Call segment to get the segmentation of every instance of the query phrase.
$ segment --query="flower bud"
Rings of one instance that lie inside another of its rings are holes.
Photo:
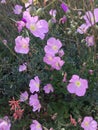
[[[36,12],[36,15],[40,16],[43,15],[44,11],[43,8],[39,8]]]

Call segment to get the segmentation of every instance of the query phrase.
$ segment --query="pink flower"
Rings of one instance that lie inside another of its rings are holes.
[[[49,21],[51,27],[52,22],[53,24],[56,23],[56,18],[54,17],[52,17]]]
[[[55,9],[51,9],[49,12],[49,13],[52,17],[50,20],[51,23],[56,23],[56,17],[57,11]]]
[[[60,49],[62,46],[62,44],[60,40],[53,37],[52,37],[47,40],[47,44],[44,48],[45,53],[46,53],[43,59],[43,61],[49,65],[51,65],[52,68],[58,70],[60,70],[64,63],[64,62],[65,61],[61,60],[60,56],[61,58],[64,54],[64,52],[61,48],[61,51]],[[55,54],[57,54],[57,52],[60,57],[59,57],[57,56],[56,58]]]
[[[26,90],[24,93],[21,93],[20,98],[20,102],[23,102],[27,100],[28,98],[28,94]]]
[[[94,121],[92,117],[88,116],[87,117],[86,116],[81,124],[81,127],[85,129],[83,130],[97,130],[97,122],[95,120]]]
[[[86,39],[85,39],[88,47],[93,46],[94,46],[95,42],[94,37],[92,34],[91,36],[87,36]]]
[[[16,43],[14,50],[15,48],[15,52],[23,54],[27,54],[29,51],[29,44],[30,38],[28,37],[25,38],[21,36],[18,36],[15,40],[15,45]]]
[[[82,24],[79,28],[78,26],[77,32],[81,34],[83,34],[87,32],[87,30],[90,26],[87,24]]]
[[[25,22],[23,21],[18,21],[17,20],[16,25],[18,29],[18,32],[21,32],[22,28],[25,27]]]
[[[15,5],[15,6],[13,10],[15,14],[20,14],[22,12],[22,8],[24,8],[20,5]]]
[[[38,76],[34,77],[34,79],[31,79],[29,85],[31,94],[32,93],[40,91],[39,90],[40,85],[40,81]]]
[[[81,34],[86,33],[88,28],[92,26],[96,23],[98,22],[98,16],[97,18],[98,12],[98,8],[96,8],[92,11],[94,12],[88,11],[86,12],[83,18],[84,18],[84,19],[86,23],[82,24],[77,30],[77,32],[79,32]]]
[[[70,93],[75,94],[78,96],[84,96],[86,92],[86,90],[88,87],[88,81],[85,79],[80,78],[78,75],[73,75],[70,81],[68,82],[71,82],[67,85],[67,89]]]
[[[41,107],[41,105],[39,101],[38,96],[37,94],[33,94],[35,95],[31,95],[29,99],[29,105],[32,106],[33,106],[33,112],[37,111],[38,109],[38,113],[40,111]]]
[[[44,89],[45,93],[49,94],[49,93],[54,91],[54,89],[51,84],[46,84],[48,85],[44,86],[43,91]]]
[[[64,76],[62,82],[66,82],[67,78],[66,80],[67,74],[65,71]]]
[[[60,70],[62,66],[63,66],[65,62],[63,60],[62,61],[60,57],[54,57],[52,63],[51,62],[51,67],[57,70]]]
[[[48,129],[51,130],[55,130],[52,128]]]
[[[4,45],[7,45],[8,41],[5,39],[2,41]]]
[[[93,12],[89,11],[86,12],[83,18],[85,19],[87,25],[88,24],[90,26],[91,26],[98,22],[98,8],[95,8]]]
[[[76,126],[77,124],[76,120],[71,116],[73,115],[70,115],[70,121],[72,125]]]
[[[3,119],[0,119],[0,130],[10,130],[11,124],[9,119],[6,115]]]
[[[54,56],[53,56],[49,54],[45,54],[44,59],[43,57],[43,61],[49,65],[51,65],[53,60]]]
[[[62,24],[60,23],[64,24],[65,23],[67,19],[66,16],[63,16],[63,17],[59,19],[59,24]]]
[[[60,5],[64,12],[67,12],[69,9],[67,5],[63,2],[61,5]]]
[[[6,4],[6,0],[1,0],[2,5],[3,4]]]
[[[21,72],[27,70],[27,64],[25,63],[19,66],[19,72]]]
[[[42,126],[41,125],[37,120],[33,120],[31,125],[30,126],[30,130],[42,130]]]
[[[33,16],[35,17],[30,17],[27,22],[26,25],[26,26],[35,37],[40,37],[38,38],[44,39],[45,35],[46,32],[47,34],[48,30],[48,24],[46,20],[38,20],[38,16]]]
[[[55,9],[51,9],[49,12],[49,13],[52,17],[56,17],[57,11]]]
[[[28,19],[31,19],[31,15],[28,11],[24,11],[23,14],[23,16],[22,21],[26,23],[30,20]]]
[[[94,71],[95,70],[90,69],[89,72],[90,75],[93,75]]]
[[[59,57],[62,57],[64,54],[63,48],[62,50],[61,48],[58,52]]]
[[[58,53],[59,49],[62,47],[62,44],[59,39],[54,39],[56,38],[52,37],[48,39],[47,44],[44,49],[47,54],[56,55],[54,54]]]

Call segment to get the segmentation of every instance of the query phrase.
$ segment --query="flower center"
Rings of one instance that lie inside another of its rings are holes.
[[[58,62],[55,64],[58,68],[59,67],[59,63]]]
[[[76,81],[75,84],[78,88],[79,87],[81,86],[81,82],[80,81]]]
[[[38,123],[36,127],[39,128],[40,128],[40,125]]]
[[[51,85],[48,85],[49,90],[51,87]]]
[[[22,48],[26,49],[27,48],[29,47],[24,43],[23,42]]]
[[[91,43],[92,41],[91,37],[90,39],[89,37],[88,42]]]
[[[90,38],[89,36],[88,43],[94,43],[94,37],[92,35]]]
[[[54,49],[52,50],[57,50],[58,49],[56,45],[55,44],[52,48]]]
[[[96,23],[96,16],[92,16],[90,19],[90,23],[92,24]]]
[[[84,123],[86,127],[87,125],[88,127],[89,123],[87,121]]]
[[[36,30],[36,26],[35,25],[31,25],[30,28],[33,32],[34,31]]]
[[[36,82],[36,87],[39,88],[39,84],[37,83]]]
[[[52,58],[50,55],[48,58],[51,62]]]

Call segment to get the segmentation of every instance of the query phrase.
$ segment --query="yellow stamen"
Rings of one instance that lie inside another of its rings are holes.
[[[27,46],[25,43],[21,46],[25,49],[28,48],[28,44]]]
[[[37,83],[36,82],[36,87],[39,88],[39,84]]]
[[[75,84],[78,88],[79,87],[81,86],[81,82],[80,81],[76,81]]]
[[[36,26],[35,25],[31,25],[30,28],[33,32],[34,31],[36,30]]]
[[[58,63],[54,64],[58,67],[59,67],[59,64]]]
[[[89,123],[87,121],[84,123],[86,127],[87,125],[88,127]]]
[[[57,50],[58,49],[56,45],[55,44],[52,48],[54,49],[52,50]]]
[[[35,127],[40,128],[40,124],[36,124],[38,125]]]

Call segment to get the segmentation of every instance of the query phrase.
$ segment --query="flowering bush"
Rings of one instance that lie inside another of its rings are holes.
[[[55,0],[28,0],[12,1],[2,0],[0,3],[0,8],[3,12],[6,11],[6,20],[2,12],[0,18],[4,19],[5,23],[1,21],[0,31],[1,31],[0,45],[1,55],[0,62],[1,60],[0,79],[0,104],[1,108],[0,113],[0,128],[4,130],[10,129],[15,130],[59,130],[66,130],[70,129],[75,130],[98,130],[98,47],[97,43],[98,37],[97,33],[98,31],[98,6],[98,2],[92,0],[82,1],[78,1],[79,4],[77,4],[77,0],[71,0],[67,1]],[[9,12],[7,15],[6,6],[9,7]],[[6,9],[3,11],[4,7]]]

